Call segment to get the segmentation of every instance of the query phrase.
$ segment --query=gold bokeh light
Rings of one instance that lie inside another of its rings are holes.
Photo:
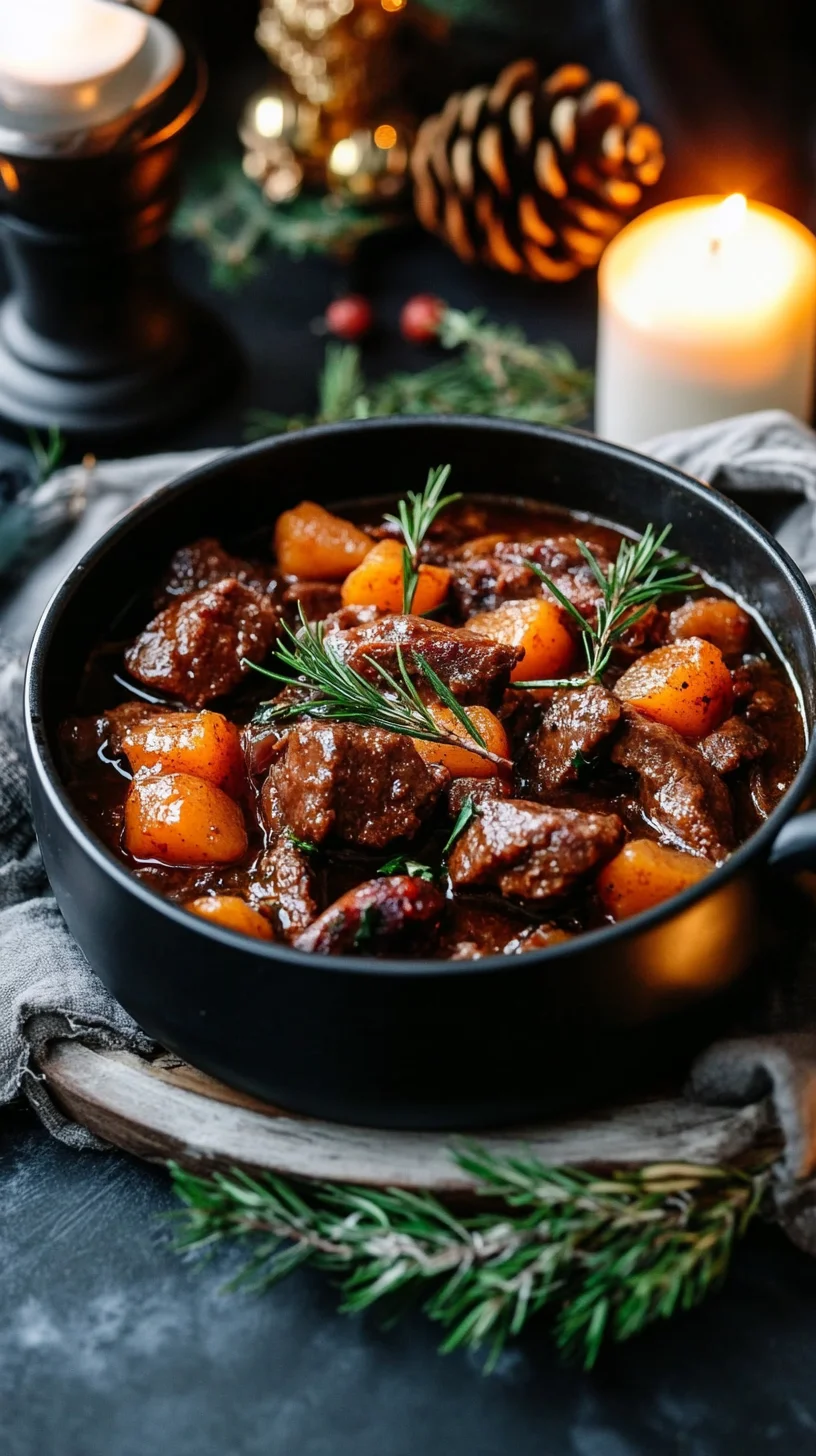
[[[383,124],[376,127],[373,134],[373,139],[376,146],[382,150],[388,150],[394,147],[397,141],[397,132],[394,126],[389,124]]]

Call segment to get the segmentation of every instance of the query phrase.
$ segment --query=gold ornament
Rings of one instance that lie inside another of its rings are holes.
[[[241,138],[246,149],[245,171],[258,178],[271,199],[293,196],[301,182],[361,201],[391,202],[406,185],[413,120],[399,103],[402,87],[401,60],[396,42],[403,27],[429,31],[437,38],[446,29],[419,12],[406,0],[268,0],[261,8],[256,34],[259,43],[284,78],[248,104],[241,126]],[[256,118],[260,107],[261,118],[281,125],[275,136],[257,137]]]
[[[415,209],[422,226],[444,238],[460,257],[544,280],[565,281],[597,263],[606,245],[639,203],[644,188],[658,182],[664,162],[661,138],[653,127],[639,120],[639,104],[614,81],[594,81],[583,65],[565,65],[543,81],[535,61],[525,59],[505,68],[492,86],[483,85],[450,97],[441,113],[428,118],[420,127],[412,155]]]

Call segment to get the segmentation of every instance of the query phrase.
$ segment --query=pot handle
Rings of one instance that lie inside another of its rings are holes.
[[[789,871],[804,869],[816,870],[816,809],[793,817],[783,826],[774,843],[769,854],[768,863],[771,868]]]

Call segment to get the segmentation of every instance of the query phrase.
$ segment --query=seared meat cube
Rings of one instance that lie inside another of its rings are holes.
[[[226,552],[217,539],[204,538],[180,548],[173,557],[155,602],[157,609],[168,605],[172,600],[189,595],[226,578],[234,578],[264,593],[271,591],[276,583],[270,579],[271,574],[261,566]]]
[[[459,608],[466,617],[494,609],[504,601],[550,594],[527,562],[533,562],[550,577],[556,586],[586,617],[593,617],[599,594],[598,586],[591,569],[581,553],[575,536],[567,534],[525,542],[499,540],[482,556],[466,555],[467,547],[459,555],[464,559],[451,563],[454,574],[452,592]],[[602,542],[589,542],[603,570],[610,559]]]
[[[258,863],[249,891],[252,904],[270,917],[283,939],[292,941],[315,920],[318,910],[314,877],[309,861],[309,856],[284,833],[275,845],[266,851]]]
[[[277,632],[278,613],[267,596],[233,578],[227,578],[174,602],[151,621],[124,656],[127,668],[136,679],[197,709],[234,688],[243,676],[242,662],[246,659],[262,663]]]
[[[622,711],[620,702],[600,684],[591,684],[584,688],[555,690],[544,708],[539,729],[532,738],[522,766],[522,777],[530,792],[543,796],[578,780],[582,761],[590,760],[618,726]]]
[[[293,726],[269,774],[285,821],[296,836],[320,844],[330,833],[351,844],[381,848],[395,839],[412,836],[435,805],[450,776],[445,768],[424,762],[409,738],[375,728],[306,718]]]
[[[338,899],[293,942],[297,949],[324,954],[371,955],[397,954],[401,956],[421,951],[438,927],[445,903],[442,893],[433,885],[422,879],[409,876],[389,876],[362,883]]]
[[[443,956],[455,960],[471,960],[507,953],[507,947],[516,945],[522,936],[526,935],[530,927],[526,917],[509,906],[505,909],[498,909],[480,904],[468,896],[454,898],[447,906],[441,948]]]
[[[751,773],[751,792],[755,808],[762,817],[768,817],[792,782],[803,756],[805,745],[803,722],[797,698],[792,685],[782,672],[763,659],[757,658],[737,669],[732,675],[735,697],[745,702],[744,713],[746,720],[768,740],[768,750],[753,766]]]
[[[128,729],[164,711],[161,706],[138,701],[130,701],[97,716],[69,718],[60,727],[60,742],[70,763],[75,766],[89,763],[98,757],[101,749],[106,746],[109,756],[118,756],[122,751],[122,738]]]
[[[286,618],[295,626],[299,625],[301,609],[307,621],[312,622],[320,621],[341,609],[341,592],[338,583],[328,582],[295,581],[288,584],[281,595]]]
[[[550,899],[563,894],[607,862],[619,850],[624,838],[624,826],[616,815],[589,813],[567,808],[553,808],[528,801],[492,799],[481,802],[477,815],[457,839],[448,861],[449,874],[455,887],[494,887],[504,894],[534,900]]]
[[[467,799],[472,798],[477,805],[487,799],[508,797],[510,790],[509,783],[497,776],[485,778],[473,778],[463,777],[454,779],[448,790],[447,801],[449,812],[455,820]]]
[[[548,948],[555,945],[561,944],[573,938],[571,933],[553,924],[542,924],[524,932],[504,948],[504,954],[523,954]]]
[[[326,635],[327,646],[343,661],[369,680],[382,685],[382,680],[369,658],[394,675],[399,675],[397,648],[401,648],[406,668],[418,681],[425,681],[413,661],[413,652],[420,653],[457,698],[465,704],[489,705],[498,701],[507,685],[511,671],[522,655],[517,649],[459,628],[445,626],[421,617],[405,615],[388,615],[368,624],[342,631],[332,631]]]
[[[704,739],[700,745],[700,750],[719,774],[734,772],[745,762],[750,762],[762,756],[768,748],[768,741],[743,717],[735,715],[728,719]]]
[[[683,738],[675,730],[646,718],[634,708],[623,706],[624,731],[612,747],[613,762],[638,774],[641,803],[649,819],[680,848],[716,861],[724,859],[734,843],[734,830],[730,797],[725,784],[700,750]]]

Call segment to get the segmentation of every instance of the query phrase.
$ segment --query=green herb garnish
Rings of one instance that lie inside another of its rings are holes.
[[[530,560],[524,561],[580,628],[587,665],[586,675],[572,678],[515,682],[514,688],[582,687],[599,680],[610,661],[615,644],[664,594],[691,589],[695,583],[695,573],[688,569],[686,559],[678,552],[660,553],[672,527],[668,525],[658,534],[650,523],[638,541],[621,541],[616,559],[605,572],[586,543],[579,540],[577,544],[597,583],[600,593],[595,624],[588,620],[537,564]]]
[[[441,857],[444,863],[458,838],[473,819],[478,816],[478,810],[473,796],[469,795],[465,800],[460,810],[449,837],[441,852]]]
[[[332,721],[346,721],[461,749],[464,741],[459,735],[440,728],[419,694],[407,668],[401,648],[397,645],[398,679],[372,658],[366,659],[381,680],[381,684],[372,683],[334,654],[324,640],[323,623],[308,623],[300,607],[301,628],[297,633],[284,624],[284,640],[276,649],[284,671],[278,671],[247,661],[247,666],[283,685],[309,688],[314,696],[302,702],[265,705],[264,720],[268,722],[306,715]],[[468,749],[502,768],[511,768],[511,763],[488,750],[481,734],[447,686],[420,653],[412,653],[414,663],[443,703],[463,726],[470,740]]]
[[[354,948],[363,949],[370,945],[374,938],[382,920],[382,911],[375,905],[368,905],[361,911],[360,923],[353,939]]]
[[[429,865],[407,858],[403,855],[397,855],[377,870],[378,876],[405,875],[421,879],[430,883],[434,883],[437,877],[437,872]]]
[[[387,513],[383,519],[400,528],[405,544],[403,548],[403,613],[410,613],[419,578],[419,551],[428,531],[443,509],[461,499],[461,492],[452,493],[444,497],[442,493],[451,471],[450,464],[430,469],[423,492],[408,491],[406,498],[399,502],[396,515]]]
[[[286,837],[293,846],[304,853],[310,855],[318,852],[319,846],[312,841],[297,836],[288,826],[284,831]]]

